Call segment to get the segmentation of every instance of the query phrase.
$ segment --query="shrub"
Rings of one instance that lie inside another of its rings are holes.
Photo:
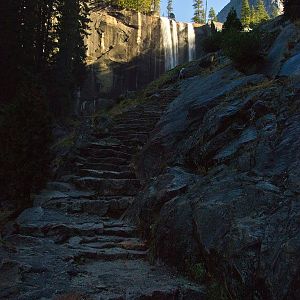
[[[207,53],[215,52],[221,49],[222,39],[222,33],[220,32],[215,32],[203,40],[203,45],[202,43],[203,50]]]
[[[227,31],[224,35],[222,43],[222,47],[224,54],[230,58],[236,66],[236,67],[242,71],[244,71],[251,66],[255,65],[260,62],[262,57],[261,54],[261,47],[262,49],[260,33],[256,31],[248,32]]]
[[[241,31],[243,28],[242,24],[240,20],[237,16],[236,10],[233,8],[231,8],[230,12],[229,12],[226,20],[224,24],[223,25],[223,31],[231,31],[235,30],[237,31]]]

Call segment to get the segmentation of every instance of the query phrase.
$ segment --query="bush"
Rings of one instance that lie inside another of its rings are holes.
[[[50,162],[50,151],[51,133],[50,120],[47,112],[48,108],[41,88],[35,83],[33,79],[28,79],[28,75],[25,74],[26,82],[20,83],[16,91],[16,97],[11,103],[2,108],[0,116],[0,184],[0,194],[13,201],[17,209],[30,205],[30,196],[33,191],[40,188],[46,180],[48,175],[48,166]]]
[[[260,62],[262,58],[261,53],[262,44],[261,46],[261,38],[259,32],[255,31],[249,32],[245,32],[229,31],[224,34],[222,43],[222,47],[224,54],[230,58],[236,66],[236,67],[242,71],[244,71],[251,66],[256,65]]]
[[[205,52],[208,53],[219,51],[221,49],[222,39],[222,34],[221,32],[217,32],[212,34],[203,40],[203,42],[202,47]]]

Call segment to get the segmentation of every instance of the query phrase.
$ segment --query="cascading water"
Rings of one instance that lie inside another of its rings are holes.
[[[178,35],[177,25],[176,21],[172,20],[171,19],[172,29],[172,36],[173,48],[173,52],[174,66],[176,66],[178,65],[179,45],[178,47],[179,42]]]
[[[177,24],[177,22],[161,16],[161,33],[162,45],[164,53],[165,70],[167,71],[173,68],[179,64],[179,52],[183,50],[179,50],[179,45],[181,49],[188,49],[188,58],[185,54],[186,60],[190,61],[195,59],[196,55],[195,36],[195,32],[194,27],[192,23],[181,23]],[[182,45],[183,41],[187,41]],[[182,52],[181,55],[182,58]]]
[[[165,69],[166,71],[172,69],[175,65],[174,61],[173,46],[171,32],[170,20],[169,19],[165,17],[161,17],[161,28],[162,42],[164,51],[165,65]]]
[[[188,24],[188,43],[189,57],[189,61],[193,61],[191,60],[195,59],[196,50],[195,43],[195,32],[193,24],[189,23]]]

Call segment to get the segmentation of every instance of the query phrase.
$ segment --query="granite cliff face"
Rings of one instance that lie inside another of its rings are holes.
[[[240,16],[242,4],[242,0],[231,0],[220,12],[218,15],[218,20],[221,22],[225,22],[228,14],[231,8],[233,7],[237,12],[239,16]],[[281,13],[283,10],[283,5],[281,0],[263,0],[264,3],[267,11],[271,16],[274,8],[278,8]],[[257,4],[257,0],[249,0],[249,2],[250,6],[254,6]]]
[[[140,13],[123,10],[112,10],[100,10],[94,11],[91,15],[91,31],[86,41],[88,52],[88,56],[87,61],[89,69],[88,78],[82,94],[82,101],[89,100],[94,100],[100,97],[114,97],[127,92],[136,90],[153,80],[165,71],[174,67],[178,64],[183,63],[196,58],[196,54],[201,56],[201,37],[205,35],[206,27],[194,28],[192,24],[183,23],[179,23],[154,15],[143,15]]]

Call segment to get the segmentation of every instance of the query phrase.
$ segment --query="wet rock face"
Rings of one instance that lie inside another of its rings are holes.
[[[152,239],[154,255],[181,269],[203,261],[209,273],[220,274],[228,279],[226,283],[236,299],[251,297],[258,295],[263,299],[296,299],[299,292],[295,287],[299,281],[300,247],[299,198],[299,184],[300,180],[299,153],[300,116],[299,105],[300,93],[298,77],[272,81],[261,75],[244,76],[228,66],[208,74],[186,79],[181,84],[181,94],[169,105],[168,109],[159,122],[150,141],[144,148],[138,161],[139,176],[149,183],[127,214],[128,218],[139,224],[145,233]],[[182,181],[175,180],[174,169],[175,165],[180,178]],[[291,66],[288,59],[283,70]],[[184,193],[180,191],[184,182]],[[173,194],[169,190],[179,191]]]
[[[103,97],[114,97],[129,91],[134,91],[160,76],[165,70],[166,66],[171,59],[172,68],[178,63],[183,63],[189,61],[189,43],[187,23],[163,22],[167,19],[156,16],[143,15],[136,12],[121,10],[105,9],[92,12],[91,16],[90,33],[86,40],[88,54],[87,61],[89,68],[88,76],[81,97],[82,103],[96,99],[96,103],[92,105],[98,106],[97,99]],[[197,55],[201,55],[202,51],[200,45],[202,39],[207,33],[207,29],[200,27],[195,29],[194,39],[196,39],[194,47],[197,49]],[[165,24],[168,28],[161,28]]]

